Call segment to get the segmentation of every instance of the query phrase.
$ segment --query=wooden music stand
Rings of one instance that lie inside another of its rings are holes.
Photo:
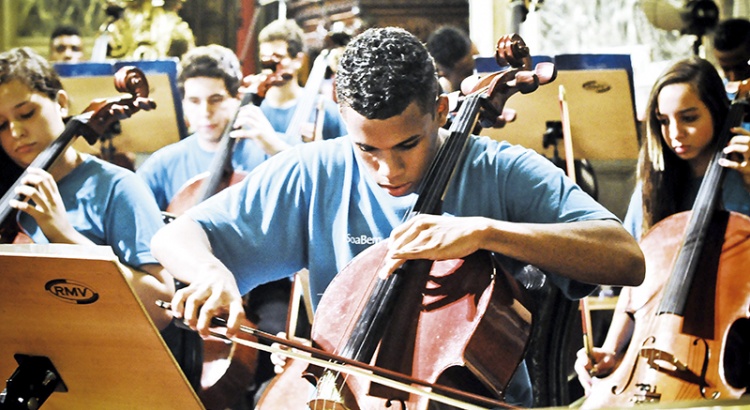
[[[0,245],[0,270],[3,282],[3,294],[0,298],[0,323],[4,324],[0,337],[0,377],[11,378],[15,371],[24,368],[16,364],[17,354],[48,358],[64,384],[40,401],[44,409],[204,409],[201,403],[123,275],[122,268],[109,247],[54,244],[50,245]]]
[[[482,130],[481,134],[530,148],[548,157],[552,156],[553,148],[542,146],[547,121],[561,121],[560,103],[558,96],[560,85],[564,85],[568,101],[573,148],[576,159],[601,160],[635,160],[638,155],[638,140],[631,88],[626,70],[620,69],[602,69],[600,70],[559,70],[557,78],[551,83],[540,87],[535,91],[526,95],[517,95],[508,100],[506,107],[517,111],[516,121],[506,124],[503,128]],[[564,158],[564,149],[560,148],[560,156]]]

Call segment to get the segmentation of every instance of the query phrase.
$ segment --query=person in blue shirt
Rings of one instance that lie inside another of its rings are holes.
[[[638,241],[659,222],[672,215],[692,208],[705,173],[716,150],[721,148],[727,157],[719,160],[719,165],[727,168],[722,186],[720,203],[727,210],[750,216],[750,131],[740,127],[731,128],[733,135],[726,147],[717,147],[715,142],[725,123],[729,108],[721,77],[711,63],[698,57],[677,61],[661,75],[651,90],[646,112],[647,133],[639,159],[637,183],[624,222],[625,227]],[[624,287],[620,293],[617,306],[605,340],[602,347],[593,349],[594,365],[583,349],[578,352],[575,367],[579,379],[587,394],[596,380],[590,375],[594,368],[597,377],[605,377],[613,372],[624,355],[632,336],[642,297],[636,297],[637,288]],[[652,276],[656,273],[647,272],[646,282],[654,283],[665,279]]]
[[[302,124],[299,133],[287,131],[303,96],[303,89],[300,84],[300,72],[305,62],[305,50],[302,30],[293,19],[279,19],[268,24],[258,33],[258,55],[262,65],[268,65],[273,67],[265,67],[259,74],[246,77],[243,81],[248,90],[256,90],[261,83],[261,88],[266,88],[265,96],[255,116],[248,116],[246,120],[240,120],[237,124],[242,126],[243,133],[238,136],[264,141],[270,140],[275,133],[289,145],[295,145],[315,139],[331,139],[344,135],[346,130],[334,101],[318,94],[309,118]],[[322,130],[314,124],[321,123],[315,119],[322,115]]]
[[[179,61],[178,88],[183,97],[182,102],[186,119],[194,133],[184,139],[157,150],[135,171],[149,185],[161,210],[175,215],[183,212],[199,200],[200,184],[206,182],[209,170],[221,146],[222,135],[238,109],[235,125],[241,128],[232,131],[231,137],[236,138],[231,155],[232,166],[237,176],[249,172],[271,156],[291,146],[285,142],[283,133],[274,132],[254,134],[250,127],[272,129],[272,125],[258,108],[251,105],[239,108],[242,76],[239,60],[232,50],[217,44],[193,48]],[[198,392],[207,407],[227,407],[243,399],[246,389],[261,383],[273,375],[270,359],[263,353],[258,360],[253,349],[235,346],[228,354],[234,365],[215,383],[204,382],[206,388]],[[261,294],[248,309],[256,325],[263,330],[275,333],[284,329],[290,289],[288,278],[262,285],[256,292]],[[205,379],[209,380],[219,367],[208,363],[204,367]]]
[[[242,311],[242,295],[257,286],[303,268],[309,269],[310,292],[315,309],[330,282],[353,258],[379,241],[387,241],[388,249],[383,268],[371,274],[389,275],[408,259],[444,260],[464,257],[482,249],[543,269],[570,297],[582,297],[595,289],[595,284],[638,285],[644,276],[643,258],[636,242],[622,227],[617,218],[565,177],[561,170],[531,150],[482,137],[469,137],[465,160],[460,164],[444,197],[443,215],[419,215],[401,223],[417,196],[416,191],[448,132],[441,128],[448,115],[448,100],[440,91],[432,58],[417,37],[398,27],[367,30],[349,42],[341,58],[335,82],[340,110],[349,134],[345,137],[297,146],[280,153],[255,169],[246,179],[196,207],[160,231],[152,242],[152,249],[159,260],[190,287],[178,291],[172,302],[173,313],[204,335],[208,334],[211,316],[228,313],[228,335],[236,335]],[[522,365],[505,398],[510,402],[529,405],[532,400],[528,375]]]
[[[161,210],[166,211],[170,204],[188,182],[208,171],[215,154],[219,150],[221,137],[225,128],[239,107],[239,92],[242,76],[239,60],[231,49],[217,45],[208,45],[194,48],[183,56],[180,62],[177,82],[182,98],[183,111],[193,134],[182,140],[164,147],[153,153],[135,172],[147,182]],[[248,172],[272,155],[289,146],[272,133],[262,145],[247,139],[238,139],[231,154],[233,168],[239,172]],[[238,117],[250,114],[245,109]]]
[[[27,171],[15,193],[28,199],[26,201],[12,200],[9,205],[19,211],[17,220],[22,231],[36,243],[60,243],[87,246],[109,246],[125,268],[126,278],[192,383],[198,383],[190,369],[191,361],[181,355],[179,330],[173,322],[171,316],[156,306],[155,301],[172,298],[175,281],[151,254],[150,243],[152,236],[163,224],[161,214],[148,188],[133,172],[68,147],[48,170],[28,167],[66,128],[63,118],[68,115],[69,97],[52,65],[29,48],[15,48],[0,54],[0,170],[0,193],[4,193]]]

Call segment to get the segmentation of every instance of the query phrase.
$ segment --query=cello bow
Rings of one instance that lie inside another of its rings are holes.
[[[559,99],[561,114],[563,139],[565,155],[566,171],[567,176],[575,183],[577,183],[572,135],[568,103],[566,96],[565,87],[561,84],[559,87]],[[588,295],[579,299],[579,309],[581,313],[581,318],[583,338],[583,346],[587,355],[593,366],[595,362],[593,351],[593,334],[590,308],[588,302]],[[597,372],[594,365],[590,373],[593,375]]]

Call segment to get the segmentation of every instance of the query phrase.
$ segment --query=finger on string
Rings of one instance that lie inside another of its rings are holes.
[[[747,166],[747,161],[740,162],[727,159],[728,158],[719,158],[718,162],[720,166],[731,169],[739,170],[739,169]]]
[[[402,266],[405,261],[404,259],[396,259],[389,256],[386,256],[377,271],[378,273],[378,277],[382,280],[386,279],[397,270]]]
[[[35,187],[39,185],[42,181],[42,175],[31,171],[25,175],[21,181],[22,186],[23,185]]]
[[[15,188],[15,194],[20,196],[24,198],[23,202],[27,202],[30,200],[39,199],[38,191],[35,186],[27,185],[20,185]]]

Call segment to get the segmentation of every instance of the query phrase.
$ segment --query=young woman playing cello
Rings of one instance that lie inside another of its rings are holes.
[[[154,300],[170,297],[174,291],[174,280],[151,255],[148,241],[163,224],[161,214],[147,187],[136,175],[129,171],[67,147],[47,171],[37,168],[26,169],[67,128],[63,120],[67,113],[69,100],[57,74],[46,60],[28,48],[16,48],[0,54],[0,163],[2,167],[0,178],[3,193],[22,178],[15,193],[29,199],[27,201],[11,200],[9,206],[19,211],[17,220],[21,231],[37,243],[62,243],[86,246],[97,245],[111,246],[119,261],[127,267],[128,279],[170,348],[178,330],[172,323],[169,315],[155,305]]]
[[[700,186],[714,153],[719,149],[716,142],[728,116],[729,105],[720,76],[712,65],[705,60],[693,58],[676,62],[658,79],[651,92],[646,113],[647,134],[640,153],[638,182],[625,219],[625,226],[637,240],[658,222],[672,215],[692,208]],[[592,385],[592,373],[599,377],[605,377],[615,370],[623,358],[633,335],[637,310],[634,294],[638,289],[625,287],[622,291],[603,347],[593,349],[594,365],[583,349],[578,353],[575,367],[580,381],[588,396]],[[729,156],[719,160],[718,164],[727,168],[723,182],[720,200],[726,210],[750,215],[750,131],[737,127],[730,130],[734,134],[722,151]],[[649,282],[651,271],[647,271],[645,283]]]

